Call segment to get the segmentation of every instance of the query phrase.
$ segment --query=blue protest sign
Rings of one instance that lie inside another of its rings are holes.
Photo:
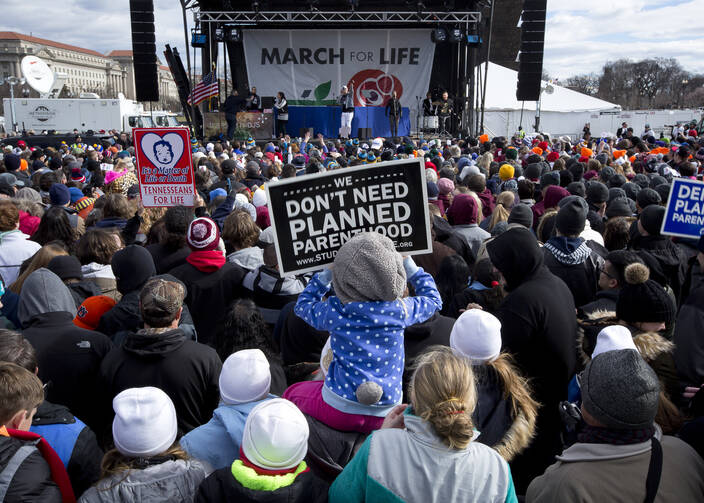
[[[665,216],[661,230],[661,234],[681,237],[698,239],[702,234],[704,229],[704,182],[682,178],[675,178],[668,199]]]

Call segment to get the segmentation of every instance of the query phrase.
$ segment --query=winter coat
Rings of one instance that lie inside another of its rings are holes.
[[[483,241],[491,237],[491,234],[481,228],[476,224],[468,224],[466,225],[454,225],[453,230],[465,240],[472,250],[474,256],[477,256],[480,247]]]
[[[412,373],[412,368],[416,357],[422,353],[430,346],[436,345],[449,346],[450,333],[454,324],[455,320],[436,312],[426,321],[406,327],[404,331],[404,341],[405,365],[403,379],[404,387],[405,401],[409,400],[407,392],[407,386],[410,381]]]
[[[313,472],[322,480],[330,485],[356,454],[369,434],[352,431],[341,431],[331,427],[309,415],[305,414],[309,427],[308,449],[306,459]]]
[[[543,264],[543,253],[530,231],[526,229],[511,229],[496,238],[486,247],[492,262],[504,277],[508,294],[504,299],[496,315],[502,323],[502,349],[514,356],[517,365],[525,377],[531,380],[533,388],[533,398],[541,404],[538,415],[536,436],[530,447],[511,463],[519,492],[527,487],[527,482],[546,468],[561,449],[559,403],[567,398],[567,386],[575,371],[577,342],[575,308],[571,293],[563,281],[552,274]]]
[[[664,274],[669,285],[672,289],[679,304],[683,286],[685,282],[687,269],[688,258],[686,253],[667,236],[646,236],[638,235],[629,242],[629,249],[640,252],[639,254],[646,252],[652,255],[658,262]]]
[[[63,463],[65,467],[75,494],[78,497],[87,489],[100,478],[100,467],[103,456],[103,452],[99,446],[94,432],[83,422],[71,414],[68,408],[45,401],[39,407],[33,419],[30,431],[40,435],[51,445]]]
[[[253,299],[259,308],[265,321],[273,324],[278,320],[281,309],[290,302],[296,301],[299,295],[305,288],[307,281],[304,276],[281,276],[276,270],[263,265],[258,268],[247,273],[242,282],[243,287],[252,294]]]
[[[211,419],[207,423],[192,430],[180,439],[180,445],[191,457],[207,462],[214,470],[229,467],[235,459],[239,459],[241,444],[246,420],[253,407],[276,396],[269,394],[265,399],[246,403],[228,405],[221,403],[215,410]]]
[[[36,352],[39,368],[39,377],[46,386],[46,399],[52,402],[64,405],[95,430],[100,424],[94,401],[102,393],[96,383],[96,377],[101,363],[106,354],[113,348],[112,344],[106,336],[97,332],[83,329],[73,324],[76,311],[75,303],[68,289],[59,278],[48,270],[42,268],[31,274],[24,283],[20,298],[18,314],[23,327],[23,335],[32,345]]]
[[[329,335],[328,331],[315,329],[298,316],[293,310],[295,303],[291,303],[280,311],[283,318],[277,325],[274,332],[274,338],[278,341],[284,365],[292,365],[303,362],[319,362],[321,351]]]
[[[324,489],[317,481],[305,462],[301,462],[294,472],[277,475],[265,475],[257,473],[254,469],[237,460],[229,466],[213,472],[201,485],[194,501],[198,503],[225,502],[280,503],[312,503],[326,500]]]
[[[615,312],[617,302],[620,289],[613,289],[609,290],[603,290],[597,291],[595,300],[578,308],[578,317],[583,318],[597,311],[610,311]]]
[[[448,222],[442,218],[434,216],[432,220],[432,227],[431,232],[433,236],[433,240],[441,243],[452,249],[463,258],[470,267],[475,263],[477,255],[462,236],[458,234]]]
[[[237,265],[248,271],[253,271],[264,265],[263,254],[263,249],[256,246],[234,251],[227,256],[227,261]]]
[[[651,440],[642,443],[621,445],[576,443],[564,451],[553,465],[531,483],[526,495],[527,503],[558,502],[639,502],[644,501],[646,492],[645,482],[651,457]],[[691,447],[678,438],[662,435],[658,428],[656,435],[662,446],[663,454],[662,472],[655,503],[704,501],[704,462]]]
[[[219,269],[213,272],[204,272],[199,270],[189,262],[171,270],[169,274],[175,277],[185,284],[187,291],[185,302],[191,313],[200,342],[214,346],[224,327],[224,321],[229,305],[241,295],[241,284],[245,274],[243,268],[231,263],[226,263]]]
[[[421,267],[429,273],[434,278],[436,278],[441,264],[444,258],[456,254],[456,251],[444,244],[434,240],[432,243],[432,252],[427,254],[419,255],[414,255],[414,260],[419,267]]]
[[[34,241],[28,241],[29,236],[17,230],[0,233],[0,275],[6,287],[12,284],[16,280],[19,275],[20,267],[25,260],[32,257],[42,246]]]
[[[117,289],[117,283],[110,264],[100,264],[93,262],[81,266],[84,280],[91,281],[95,283],[101,291],[100,295],[105,295],[119,302],[121,295]]]
[[[115,502],[126,503],[138,502],[159,503],[192,503],[199,486],[208,474],[210,470],[197,460],[170,460],[159,464],[150,466],[140,470],[134,469],[126,473],[117,473],[101,480],[99,483],[87,490],[79,500],[79,503],[111,503]]]
[[[191,251],[187,245],[176,250],[172,250],[167,248],[161,244],[152,244],[145,247],[148,252],[152,255],[156,269],[156,274],[164,274],[174,268],[182,265],[186,263],[186,259]]]
[[[81,280],[65,284],[69,289],[77,308],[78,308],[87,297],[102,295],[102,292],[98,285],[94,282],[89,280]]]
[[[123,346],[115,348],[106,356],[100,369],[100,376],[104,389],[103,411],[110,421],[112,417],[112,398],[125,389],[136,387],[153,386],[162,389],[172,399],[177,414],[180,433],[185,433],[207,422],[210,418],[219,401],[218,380],[222,365],[217,353],[211,348],[188,339],[180,328],[158,333],[151,333],[147,330],[129,334]]]
[[[704,383],[704,337],[701,336],[704,332],[704,284],[701,284],[693,290],[681,306],[676,322],[674,336],[675,349],[674,354],[676,366],[680,377],[687,385],[696,387]]]
[[[62,503],[62,496],[58,486],[54,483],[49,465],[35,445],[35,442],[11,437],[0,434],[0,497],[4,503]],[[13,460],[20,465],[14,469],[14,475],[8,464]],[[9,476],[9,480],[4,478]]]
[[[374,432],[365,442],[355,456],[331,486],[329,493],[329,503],[346,502],[387,502],[412,501],[428,503],[453,502],[517,502],[509,465],[492,449],[478,442],[471,441],[465,449],[451,449],[442,442],[429,423],[411,414],[408,408],[404,415],[405,429],[385,429]]]
[[[576,306],[580,306],[593,301],[596,297],[600,272],[604,259],[589,248],[583,239],[575,240],[571,238],[555,237],[548,240],[543,247],[545,265],[554,275],[563,280],[571,292]],[[576,245],[577,241],[581,243]]]

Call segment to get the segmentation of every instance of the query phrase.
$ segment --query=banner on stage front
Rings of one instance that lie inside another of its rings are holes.
[[[190,148],[190,134],[187,127],[172,127],[168,128],[133,128],[133,134],[141,198],[144,207],[172,206],[194,206],[195,192],[194,172]]]
[[[704,182],[683,178],[675,178],[672,185],[666,207],[666,211],[661,230],[661,234],[681,237],[698,239],[704,232]]]
[[[428,91],[435,50],[428,29],[348,30],[258,30],[244,30],[243,41],[249,83],[256,87],[259,96],[275,96],[279,92],[284,92],[289,105],[334,105],[343,85],[354,87],[354,106],[385,106],[395,90],[404,107],[416,106],[416,97],[424,97]]]
[[[332,262],[339,248],[357,233],[371,231],[388,236],[394,243],[397,250],[404,255],[432,253],[432,247],[427,200],[427,189],[422,159],[410,159],[349,168],[319,174],[280,180],[266,185],[270,218],[274,233],[280,274],[297,274],[317,270]]]

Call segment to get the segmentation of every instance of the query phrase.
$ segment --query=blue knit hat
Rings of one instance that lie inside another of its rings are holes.
[[[84,197],[84,196],[81,190],[76,187],[71,187],[70,189],[69,187],[70,197],[70,203],[73,204],[80,199]]]

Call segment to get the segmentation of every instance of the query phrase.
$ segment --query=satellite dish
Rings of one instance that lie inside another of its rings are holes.
[[[548,83],[544,89],[544,90],[546,94],[550,95],[554,93],[554,87],[551,85],[549,84]]]
[[[52,90],[55,78],[54,73],[44,61],[37,57],[30,55],[23,58],[21,62],[21,70],[28,84],[34,89],[42,95],[47,94]]]

